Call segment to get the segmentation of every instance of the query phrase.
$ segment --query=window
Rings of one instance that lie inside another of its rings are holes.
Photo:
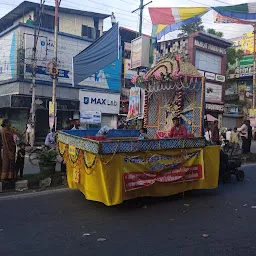
[[[42,27],[47,29],[54,30],[55,20],[54,16],[48,14],[44,14],[42,17]]]
[[[100,37],[100,30],[97,29],[97,31],[95,28],[84,25],[82,25],[82,36],[85,37],[89,38],[94,40]]]
[[[196,54],[195,63],[196,68],[197,68],[201,70],[215,73],[220,74],[221,72],[222,57],[213,54],[198,50],[196,50]]]

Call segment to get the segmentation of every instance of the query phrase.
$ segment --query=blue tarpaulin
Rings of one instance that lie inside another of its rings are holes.
[[[74,81],[74,85],[77,85],[84,80],[94,74],[98,71],[111,64],[119,58],[119,28],[118,24],[116,24],[108,31],[91,45],[73,58],[73,67]]]

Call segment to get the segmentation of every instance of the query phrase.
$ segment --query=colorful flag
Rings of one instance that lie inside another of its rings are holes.
[[[236,5],[228,6],[211,7],[214,10],[218,13],[223,16],[229,17],[234,19],[238,19],[242,21],[245,21],[256,22],[256,2],[252,3],[248,3]]]
[[[156,25],[156,35],[158,40],[160,40],[162,36],[163,36],[170,32],[177,30],[184,25],[198,21],[201,17],[203,15],[208,12],[211,8],[199,7],[172,7],[170,8],[149,8],[149,11],[153,25]]]
[[[238,24],[246,24],[244,25],[250,24],[250,22],[237,19],[229,17],[228,17],[221,15],[215,11],[214,12],[214,23],[223,24],[235,23]]]

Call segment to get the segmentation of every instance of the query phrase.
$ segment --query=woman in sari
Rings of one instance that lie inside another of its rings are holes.
[[[21,135],[12,128],[11,129],[11,124],[9,120],[8,119],[4,119],[2,125],[1,135],[2,139],[3,152],[2,165],[2,169],[0,172],[0,180],[14,180],[17,178],[17,174],[15,168],[15,167],[16,145],[14,139],[14,135]]]

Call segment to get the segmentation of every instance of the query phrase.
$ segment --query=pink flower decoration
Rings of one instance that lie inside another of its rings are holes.
[[[174,75],[172,76],[177,78],[182,76],[182,73],[179,71],[174,71],[172,75]]]
[[[180,61],[182,57],[180,55],[176,55],[176,61]]]
[[[162,72],[157,71],[153,73],[155,74],[154,75],[155,79],[160,81],[162,78]]]
[[[146,81],[148,81],[149,77],[145,74],[143,76],[143,80]]]
[[[132,84],[136,85],[138,77],[139,77],[138,73],[137,75],[134,75],[131,80]]]

